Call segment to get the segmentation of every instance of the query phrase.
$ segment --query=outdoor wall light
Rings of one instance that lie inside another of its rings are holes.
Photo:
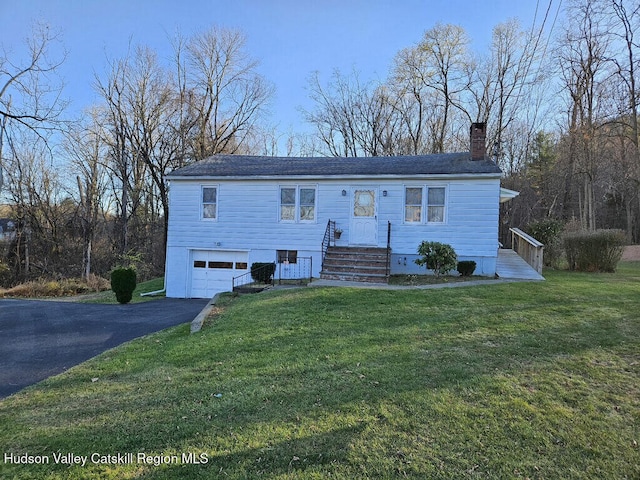
[[[347,194],[346,190],[343,189],[341,193],[342,193],[342,196],[346,196]]]
[[[387,197],[387,193],[388,194],[387,190],[383,190],[383,192],[382,192],[384,197]]]

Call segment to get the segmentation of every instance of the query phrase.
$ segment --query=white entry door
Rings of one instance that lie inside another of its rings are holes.
[[[217,293],[232,290],[232,286],[233,278],[242,274],[248,272],[248,253],[239,251],[219,251],[195,250],[192,252],[191,287],[191,298],[211,298]]]
[[[371,187],[360,187],[352,189],[350,229],[350,244],[357,245],[377,245],[378,241],[377,200],[378,194],[378,189]]]

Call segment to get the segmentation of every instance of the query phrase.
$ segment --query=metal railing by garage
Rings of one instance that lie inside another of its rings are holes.
[[[312,265],[313,267],[312,257],[297,257],[295,263],[292,263],[287,261],[277,264],[276,271],[276,279],[279,285],[286,284],[295,284],[300,285],[310,283],[312,280]]]
[[[285,284],[304,285],[311,282],[312,278],[312,257],[297,257],[295,262],[287,262],[266,264],[262,267],[233,278],[233,283],[232,287],[234,292],[247,293],[254,293],[259,292],[270,286],[273,286],[277,280],[279,285]],[[267,282],[256,281],[253,277],[265,277],[271,269],[274,269]]]
[[[232,291],[243,293],[255,293],[264,290],[266,287],[274,284],[274,276],[272,273],[266,282],[261,282],[254,280],[253,276],[267,276],[267,272],[271,271],[275,272],[275,263],[270,264],[266,264],[259,268],[241,275],[233,278],[232,283]]]
[[[517,228],[510,228],[512,249],[540,274],[542,273],[543,261],[544,245],[540,242],[525,232]]]

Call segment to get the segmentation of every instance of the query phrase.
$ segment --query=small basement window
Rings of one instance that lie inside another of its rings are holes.
[[[277,250],[277,262],[283,264],[287,263],[290,264],[297,264],[297,257],[298,251],[282,250]]]

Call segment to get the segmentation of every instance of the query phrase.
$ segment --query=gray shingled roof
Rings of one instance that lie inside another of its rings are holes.
[[[416,156],[336,158],[330,157],[280,157],[233,155],[216,155],[174,171],[167,176],[171,179],[195,177],[206,178],[231,177],[332,177],[405,175],[409,176],[422,175],[481,174],[501,174],[501,169],[490,160],[472,161],[468,152],[457,153],[437,154]]]

